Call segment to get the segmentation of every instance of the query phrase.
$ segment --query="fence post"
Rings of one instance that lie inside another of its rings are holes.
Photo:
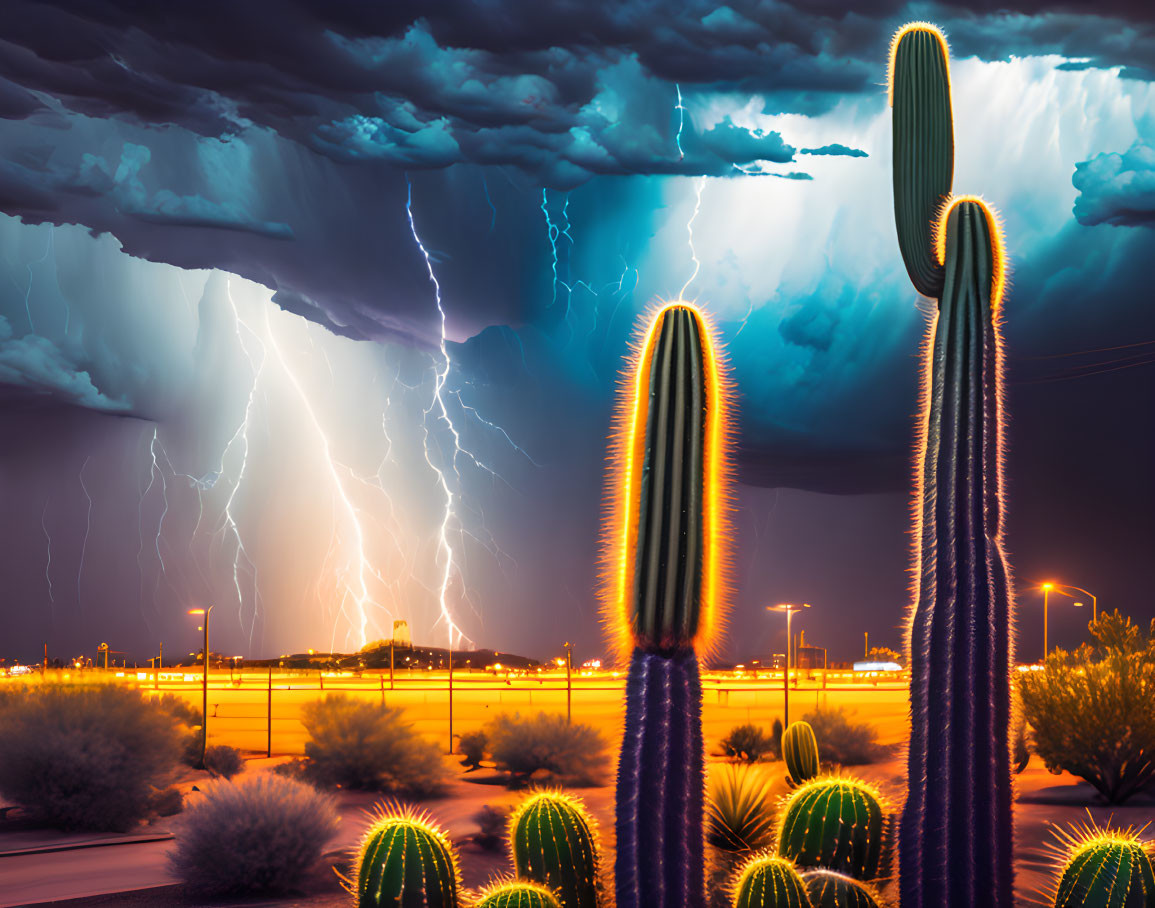
[[[323,668],[319,672],[319,682],[320,690],[324,692]]]
[[[381,705],[383,709],[385,706],[385,696],[384,675],[379,673],[380,688],[381,696]]]
[[[273,669],[270,663],[268,671],[267,706],[267,757],[271,758],[272,726],[272,687]]]

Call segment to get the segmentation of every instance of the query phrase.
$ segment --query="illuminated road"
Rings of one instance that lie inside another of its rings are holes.
[[[448,677],[446,672],[397,672],[391,689],[388,673],[347,674],[281,671],[272,677],[272,750],[274,754],[302,754],[306,735],[299,719],[302,706],[328,693],[341,693],[404,708],[407,718],[421,734],[445,744],[448,736]],[[519,674],[454,671],[454,735],[477,729],[500,713],[566,712],[567,693],[565,671]],[[816,706],[844,707],[877,728],[882,745],[903,741],[908,733],[908,704],[906,683],[831,672],[824,690],[821,672],[791,680],[791,716],[796,719]],[[247,751],[265,751],[267,745],[269,676],[259,671],[237,672],[222,671],[210,673],[209,706],[210,742],[230,744]],[[728,674],[710,674],[703,678],[703,721],[707,744],[712,750],[733,726],[752,721],[768,730],[775,717],[781,718],[783,698],[781,674],[755,679]],[[596,726],[612,740],[618,735],[624,709],[624,677],[610,672],[574,674],[572,686],[573,720]],[[199,674],[194,670],[184,675],[164,673],[158,691],[178,694],[199,710],[202,696]],[[150,674],[142,672],[138,683],[146,692],[155,689]],[[123,680],[136,680],[131,670]]]

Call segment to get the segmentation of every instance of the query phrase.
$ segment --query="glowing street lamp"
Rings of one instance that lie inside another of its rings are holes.
[[[1052,590],[1073,599],[1076,598],[1064,590],[1068,589],[1076,589],[1091,596],[1097,618],[1097,600],[1093,595],[1076,587],[1067,587],[1059,586],[1051,582],[1044,582],[1041,586],[1044,596],[1044,663],[1049,650],[1048,643],[1048,616],[1049,596]],[[1074,601],[1074,607],[1083,607],[1083,602]]]
[[[209,622],[213,606],[209,606],[208,609],[190,609],[187,614],[203,616],[203,675],[202,692],[203,696],[202,719],[202,750],[200,764],[201,769],[205,768],[204,761],[207,744],[207,717],[208,695],[209,651]]]
[[[780,611],[786,613],[786,646],[784,676],[784,717],[783,724],[784,728],[789,726],[789,702],[788,683],[791,660],[791,619],[793,613],[810,607],[809,603],[804,603],[800,606],[787,603],[782,603],[777,605],[766,607],[768,611]]]

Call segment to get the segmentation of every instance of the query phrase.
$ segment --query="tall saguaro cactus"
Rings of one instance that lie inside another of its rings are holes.
[[[1010,750],[1012,593],[1002,544],[1003,522],[1001,491],[1002,365],[998,320],[1005,279],[1001,237],[996,217],[979,198],[949,196],[953,163],[948,48],[935,27],[915,22],[898,31],[891,47],[890,94],[893,109],[895,211],[901,251],[916,290],[940,299],[925,352],[924,427],[916,511],[917,592],[909,626],[912,730],[908,764],[908,796],[900,823],[900,891],[902,908],[1010,908],[1013,882]]]
[[[727,462],[726,387],[718,352],[701,311],[679,300],[656,312],[639,347],[620,400],[605,551],[604,597],[608,621],[623,654],[630,653],[625,726],[617,784],[615,882],[618,908],[700,908],[705,903],[703,838],[704,762],[698,656],[719,628],[726,567]]]

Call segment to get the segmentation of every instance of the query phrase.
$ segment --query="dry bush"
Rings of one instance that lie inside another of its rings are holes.
[[[578,787],[598,786],[604,783],[608,774],[609,758],[607,743],[596,729],[589,725],[568,723],[565,716],[539,713],[524,719],[517,714],[499,716],[487,726],[490,754],[498,769],[509,773],[511,786],[521,786],[531,781],[549,781],[559,784]]]
[[[38,821],[64,829],[127,830],[154,812],[160,793],[168,784],[180,754],[180,729],[170,713],[153,704],[135,689],[107,684],[47,684],[10,689],[0,696],[0,796],[27,809]]]
[[[307,785],[267,773],[233,782],[222,780],[211,782],[186,811],[169,865],[193,892],[207,894],[248,894],[292,891],[317,862],[326,843],[337,833],[338,819],[334,799]]]
[[[853,765],[871,763],[879,758],[880,749],[876,742],[877,730],[873,725],[853,721],[851,716],[840,706],[836,709],[817,709],[804,715],[803,720],[810,724],[817,740],[821,762],[842,765]]]
[[[780,741],[776,748],[774,741],[763,732],[761,728],[752,724],[745,724],[733,727],[729,734],[721,742],[722,751],[728,758],[747,763],[756,763],[768,756],[775,757],[780,749]]]
[[[382,791],[399,794],[428,795],[442,791],[448,774],[437,745],[423,738],[406,722],[401,709],[353,699],[343,695],[331,695],[306,705],[302,711],[302,721],[310,737],[305,746],[304,778],[319,785]]]
[[[1130,621],[1117,613],[1102,616],[1090,625],[1096,645],[1084,645],[1072,653],[1057,648],[1047,658],[1044,671],[1025,673],[1019,678],[1023,712],[1032,729],[1033,748],[1052,772],[1068,771],[1090,783],[1108,803],[1121,804],[1136,793],[1155,785],[1155,644],[1155,624],[1145,639]]]

